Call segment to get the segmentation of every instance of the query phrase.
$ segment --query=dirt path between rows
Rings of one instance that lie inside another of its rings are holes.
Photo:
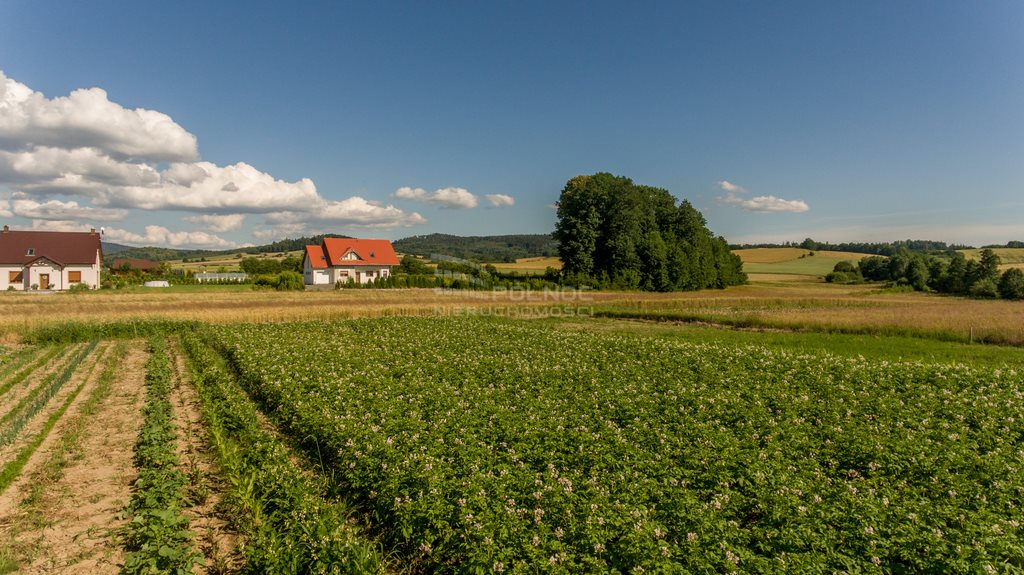
[[[238,534],[221,514],[221,502],[224,494],[228,489],[210,451],[197,395],[191,381],[191,373],[179,344],[175,340],[169,348],[173,355],[174,384],[171,393],[171,401],[174,411],[178,437],[177,448],[182,467],[189,479],[189,496],[193,506],[184,510],[190,521],[190,529],[196,536],[196,542],[205,559],[205,567],[198,567],[197,573],[226,573],[236,571],[243,563],[239,548],[241,541]]]
[[[140,429],[144,394],[145,366],[148,355],[143,341],[132,341],[117,371],[109,393],[85,421],[79,443],[66,456],[66,461],[52,483],[43,483],[29,503],[24,501],[28,485],[13,485],[4,498],[16,495],[19,507],[14,510],[14,517],[0,515],[0,523],[12,531],[13,546],[26,561],[18,572],[29,574],[117,574],[123,561],[123,551],[111,538],[113,531],[124,524],[123,510],[129,499],[136,472],[133,462],[133,448]],[[80,417],[78,408],[72,407],[34,459],[47,462],[54,455],[54,444]],[[105,366],[98,364],[90,379],[98,380]],[[27,482],[32,473],[27,467],[18,482]],[[75,404],[80,404],[92,389],[88,385]]]

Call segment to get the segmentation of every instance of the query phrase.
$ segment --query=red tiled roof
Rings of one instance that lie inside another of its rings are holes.
[[[309,259],[311,267],[314,269],[326,269],[328,265],[321,246],[313,245],[307,245],[305,248],[306,257]]]
[[[347,266],[374,265],[398,266],[400,262],[389,240],[339,238],[324,238],[323,247],[327,257],[328,264],[334,266],[342,265]],[[360,258],[356,260],[346,260],[342,259],[348,252],[353,252]]]
[[[4,230],[0,232],[0,264],[13,264],[24,265],[40,256],[45,257],[63,265],[74,264],[94,264],[97,259],[97,254],[102,252],[100,234],[96,232],[66,232],[20,231],[7,230],[6,225]]]

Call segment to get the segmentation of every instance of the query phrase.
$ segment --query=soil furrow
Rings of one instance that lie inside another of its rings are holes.
[[[0,447],[0,466],[5,465],[14,458],[23,447],[32,441],[45,425],[47,420],[52,413],[61,408],[66,398],[73,393],[78,386],[88,378],[93,378],[96,364],[110,346],[99,346],[82,359],[80,364],[73,367],[73,372],[71,376],[34,416],[25,423],[20,432],[9,444]],[[63,362],[52,371],[57,377],[74,359],[80,348],[76,347],[68,356],[67,360]],[[46,386],[50,383],[44,381],[39,385]],[[37,397],[41,399],[44,388]],[[80,396],[75,402],[82,401]]]
[[[85,344],[69,346],[32,371],[26,378],[9,389],[3,396],[3,400],[0,404],[0,419],[8,419],[13,416],[12,412],[27,395],[44,381],[50,374],[57,373],[65,367],[70,360]]]
[[[200,573],[215,573],[232,572],[242,565],[242,559],[239,552],[239,535],[222,515],[221,506],[222,495],[227,488],[208,447],[207,432],[203,422],[198,399],[192,386],[187,362],[176,339],[169,348],[172,353],[175,384],[171,396],[178,436],[178,454],[189,480],[189,498],[194,505],[184,511],[189,518],[191,530],[196,534],[196,541],[206,561],[206,566],[198,568]]]
[[[135,477],[132,459],[134,441],[137,437],[146,352],[142,342],[131,342],[125,355],[119,358],[110,343],[92,354],[96,364],[83,391],[0,503],[0,531],[7,531],[3,539],[21,563],[18,573],[118,573],[121,562],[120,546],[111,542],[113,531],[123,523],[122,512]],[[95,401],[89,401],[104,372],[114,369],[109,389]],[[74,378],[67,387],[74,388],[82,380]],[[89,407],[89,413],[80,412],[86,403]]]

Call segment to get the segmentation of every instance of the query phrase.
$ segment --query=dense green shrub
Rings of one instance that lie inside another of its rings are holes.
[[[1024,270],[1017,268],[1012,268],[1005,271],[1000,279],[998,287],[1000,296],[1004,298],[1013,300],[1024,299]]]

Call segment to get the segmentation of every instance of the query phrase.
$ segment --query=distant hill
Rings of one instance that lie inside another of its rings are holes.
[[[760,244],[736,244],[730,245],[730,249],[780,248],[801,248],[805,250],[856,253],[862,254],[891,256],[904,249],[914,252],[928,253],[945,252],[943,251],[971,249],[971,246],[951,244],[945,242],[929,240],[903,240],[891,242],[874,243],[870,242],[855,242],[834,244],[826,242],[818,242],[808,238],[801,243],[789,242],[781,244],[764,243]]]
[[[782,248],[752,248],[732,250],[743,262],[743,270],[749,274],[775,274],[805,276],[823,276],[832,271],[836,263],[840,261],[847,261],[854,264],[868,255],[856,252],[822,251],[813,251],[795,247],[784,247]]]
[[[532,234],[489,236],[459,236],[444,234],[431,234],[404,238],[394,241],[393,246],[397,252],[427,257],[433,254],[439,254],[483,262],[514,262],[519,258],[553,257],[558,256],[558,242],[549,234]]]
[[[114,243],[106,242],[102,242],[102,249],[104,256],[108,256],[122,252],[126,250],[133,249],[132,247]]]
[[[119,258],[142,259],[161,261],[177,260],[187,258],[191,259],[204,257],[209,259],[241,253],[257,254],[262,253],[274,253],[301,250],[307,245],[320,244],[325,237],[350,237],[336,234],[325,234],[315,236],[281,240],[264,245],[226,250],[210,250],[182,249],[151,247],[131,247],[113,243],[103,242],[103,252],[106,257],[116,254]]]

